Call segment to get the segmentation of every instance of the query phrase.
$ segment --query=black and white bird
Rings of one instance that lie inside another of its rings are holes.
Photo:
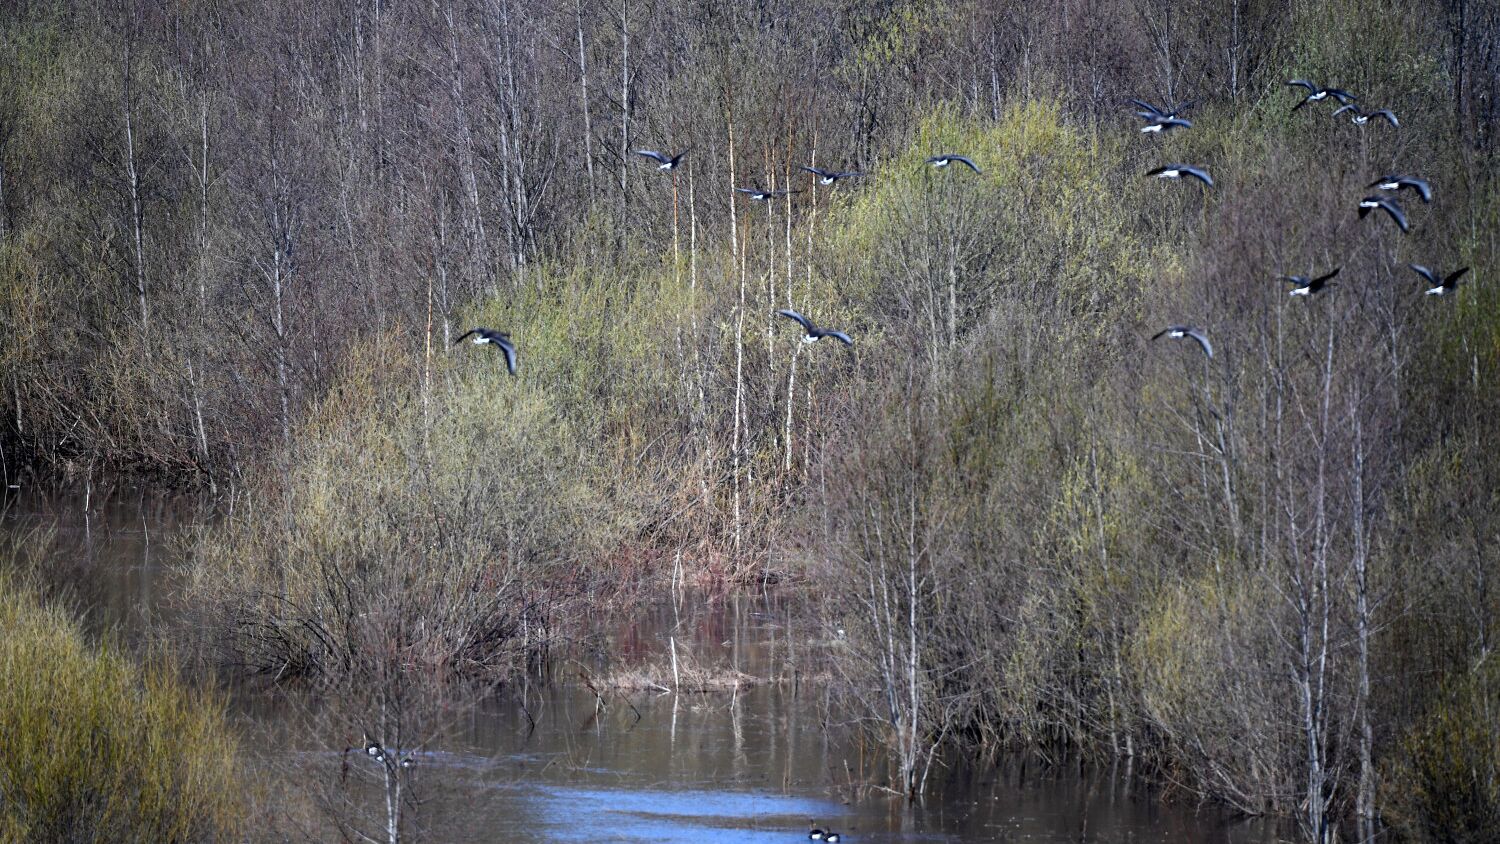
[[[976,173],[983,173],[972,160],[965,156],[952,154],[941,154],[926,159],[926,163],[938,168],[942,168],[946,167],[952,163],[957,162],[967,166]]]
[[[1159,116],[1154,118],[1149,118],[1148,123],[1138,131],[1146,134],[1161,133],[1180,128],[1191,128],[1193,124],[1189,120],[1179,117]]]
[[[1382,196],[1372,195],[1363,198],[1359,204],[1358,217],[1362,219],[1375,209],[1383,210],[1394,220],[1403,232],[1409,232],[1409,225],[1404,211],[1396,200]]]
[[[1341,267],[1340,267],[1324,275],[1314,278],[1299,275],[1281,276],[1280,280],[1294,285],[1289,292],[1289,296],[1310,296],[1320,292],[1325,288],[1334,284],[1330,280],[1339,274]]]
[[[375,759],[382,759],[384,755],[383,747],[378,742],[371,740],[367,740],[365,747],[365,751],[368,756]]]
[[[1366,186],[1386,191],[1398,191],[1402,189],[1412,190],[1418,194],[1424,204],[1430,202],[1432,194],[1430,184],[1425,180],[1415,177],[1393,174],[1383,176]]]
[[[1427,267],[1413,263],[1408,266],[1426,280],[1431,286],[1425,290],[1425,295],[1443,295],[1456,289],[1459,280],[1469,271],[1469,267],[1464,267],[1457,270],[1440,279],[1436,273]]]
[[[657,162],[659,171],[670,171],[676,169],[689,150],[684,150],[674,156],[670,156],[659,151],[646,149],[634,151],[638,155],[649,158]]]
[[[410,769],[415,767],[417,763],[413,754],[409,752],[401,757],[399,764],[399,767],[403,769]]]
[[[1186,338],[1195,340],[1209,359],[1213,358],[1213,350],[1210,341],[1202,331],[1194,327],[1181,325],[1173,325],[1159,332],[1151,337],[1152,341],[1165,337],[1173,339],[1181,339]]]
[[[832,831],[826,831],[823,837],[823,841],[829,844],[838,844],[842,838],[839,833]]]
[[[749,195],[752,200],[766,202],[775,197],[803,192],[799,190],[766,190],[758,188],[734,188],[735,191]]]
[[[1340,89],[1323,87],[1304,79],[1294,79],[1286,82],[1286,86],[1302,87],[1307,90],[1306,96],[1293,107],[1292,112],[1310,103],[1315,103],[1330,97],[1334,98],[1342,105],[1346,105],[1358,99],[1353,95]]]
[[[816,825],[815,822],[810,820],[809,823],[810,827],[810,831],[808,835],[808,839],[814,841],[823,841],[828,833],[824,830]]]
[[[1144,120],[1153,121],[1161,119],[1178,117],[1188,109],[1196,104],[1196,100],[1185,101],[1171,108],[1159,108],[1146,101],[1136,98],[1132,98],[1127,101],[1136,108],[1136,115]]]
[[[817,176],[820,184],[825,185],[832,185],[841,179],[852,178],[866,175],[862,172],[852,171],[844,172],[832,171],[812,166],[800,166],[801,170],[808,172]]]
[[[781,309],[776,312],[777,314],[795,321],[801,325],[804,331],[803,343],[813,343],[824,337],[831,337],[841,342],[847,346],[853,346],[853,341],[848,335],[841,331],[820,328],[808,318],[793,310],[787,309]]]
[[[1383,108],[1365,112],[1356,105],[1351,103],[1342,106],[1333,112],[1334,117],[1346,112],[1351,112],[1351,122],[1356,125],[1363,125],[1376,118],[1384,119],[1393,127],[1399,128],[1399,122],[1396,116],[1390,109]]]
[[[1203,169],[1189,165],[1181,164],[1171,164],[1155,168],[1147,172],[1146,175],[1164,179],[1181,179],[1185,177],[1190,177],[1198,179],[1207,187],[1212,187],[1214,183],[1210,175]]]
[[[476,327],[459,336],[454,342],[455,345],[472,336],[472,344],[492,344],[499,348],[505,356],[506,364],[510,374],[515,375],[517,371],[516,350],[508,334],[483,327]]]

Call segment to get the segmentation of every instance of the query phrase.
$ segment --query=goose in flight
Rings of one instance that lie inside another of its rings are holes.
[[[1398,191],[1402,189],[1408,189],[1416,192],[1424,204],[1431,201],[1431,188],[1427,181],[1419,178],[1394,174],[1381,177],[1367,186],[1386,191]]]
[[[1148,121],[1154,121],[1167,118],[1176,118],[1196,104],[1197,100],[1189,100],[1181,103],[1171,108],[1159,108],[1146,101],[1136,98],[1132,98],[1127,101],[1136,108],[1136,116]]]
[[[1382,108],[1366,112],[1362,110],[1356,105],[1351,103],[1342,106],[1333,112],[1333,116],[1337,117],[1341,113],[1348,112],[1352,113],[1351,122],[1356,125],[1363,125],[1376,118],[1385,119],[1392,127],[1399,128],[1399,122],[1395,114],[1389,109]]]
[[[1209,359],[1213,359],[1213,351],[1211,343],[1202,331],[1194,327],[1181,325],[1172,325],[1149,338],[1154,341],[1164,336],[1173,339],[1181,339],[1186,338],[1194,340],[1198,344]]]
[[[1147,172],[1146,175],[1164,179],[1181,179],[1185,177],[1190,177],[1198,179],[1207,187],[1212,187],[1214,183],[1210,175],[1201,168],[1183,164],[1170,164],[1165,166],[1155,168]]]
[[[454,342],[455,345],[472,336],[472,344],[492,344],[496,346],[503,352],[509,372],[513,375],[517,373],[516,350],[507,333],[499,332],[483,327],[476,327],[459,336]]]
[[[1358,215],[1361,220],[1374,209],[1384,210],[1397,224],[1403,232],[1409,232],[1409,225],[1404,211],[1396,200],[1382,196],[1372,195],[1364,198],[1360,201]]]
[[[813,343],[824,337],[832,337],[847,346],[853,346],[853,341],[845,332],[820,328],[809,319],[794,310],[782,309],[776,312],[777,314],[795,321],[800,324],[804,331],[803,343]]]
[[[1323,87],[1304,79],[1294,79],[1286,82],[1286,86],[1302,87],[1307,90],[1307,94],[1291,111],[1295,111],[1308,104],[1321,101],[1329,97],[1333,97],[1342,105],[1347,105],[1358,97],[1340,89]]]
[[[972,160],[962,155],[946,154],[929,157],[925,162],[939,168],[943,168],[954,162],[957,162],[967,166],[977,174],[983,173]]]
[[[1424,266],[1412,263],[1407,265],[1428,282],[1431,286],[1425,290],[1425,295],[1443,295],[1456,289],[1459,280],[1469,271],[1469,267],[1464,267],[1457,270],[1440,279],[1435,272]]]
[[[1324,275],[1310,279],[1306,276],[1295,275],[1289,276],[1281,276],[1280,280],[1294,285],[1289,292],[1290,296],[1310,296],[1320,292],[1325,288],[1334,284],[1330,280],[1339,274],[1341,267],[1340,267]]]
[[[832,185],[841,179],[857,177],[866,175],[862,172],[852,171],[847,172],[831,171],[813,166],[800,166],[801,170],[808,172],[818,177],[819,183],[823,185]]]
[[[766,190],[758,188],[734,188],[735,191],[749,195],[752,200],[762,202],[766,202],[774,197],[803,192],[799,190]]]
[[[635,151],[637,155],[649,158],[657,162],[659,171],[670,171],[678,168],[681,159],[690,151],[686,149],[674,156],[669,156],[656,150],[643,149]]]
[[[1139,130],[1142,134],[1161,133],[1179,128],[1191,128],[1193,124],[1188,120],[1180,117],[1159,116],[1148,119],[1148,123]]]

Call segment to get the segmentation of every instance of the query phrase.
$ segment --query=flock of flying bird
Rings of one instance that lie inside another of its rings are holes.
[[[1385,212],[1404,234],[1410,230],[1410,223],[1396,196],[1402,190],[1413,192],[1424,204],[1431,202],[1432,192],[1428,181],[1411,176],[1395,174],[1380,177],[1366,186],[1382,192],[1367,195],[1358,202],[1358,218],[1362,219],[1375,210]],[[1400,125],[1397,117],[1388,107],[1364,111],[1357,103],[1358,97],[1342,89],[1322,86],[1305,79],[1288,80],[1287,86],[1304,89],[1306,93],[1291,111],[1329,99],[1339,104],[1333,115],[1351,114],[1352,123],[1363,126],[1372,120],[1383,120],[1394,129]],[[1192,121],[1183,116],[1197,102],[1192,100],[1162,108],[1140,99],[1130,99],[1136,115],[1146,122],[1139,131],[1144,134],[1159,134],[1193,127]],[[471,337],[474,344],[492,344],[503,352],[509,373],[517,374],[516,348],[508,334],[484,327],[476,327],[458,337],[455,344]],[[800,324],[805,344],[827,337],[852,347],[854,340],[842,331],[823,328],[793,309],[780,309],[776,314]],[[1197,179],[1205,189],[1215,186],[1211,175],[1202,167],[1181,163],[1171,163],[1149,170],[1145,175],[1163,179]],[[1441,295],[1454,291],[1460,279],[1469,271],[1466,266],[1444,276],[1420,264],[1407,265],[1428,283],[1427,295]],[[1279,277],[1291,286],[1288,295],[1311,297],[1331,286],[1340,268],[1316,277],[1296,275]],[[1194,340],[1209,359],[1213,358],[1213,347],[1203,329],[1187,325],[1171,325],[1151,337],[1152,341],[1163,337]],[[689,149],[672,154],[643,148],[635,153],[656,163],[658,171],[669,172],[678,169]],[[820,185],[831,186],[839,181],[867,175],[858,171],[839,171],[803,165],[800,169],[813,175]],[[794,189],[766,189],[754,186],[733,188],[758,203],[803,191]],[[981,169],[967,156],[942,153],[926,159],[927,164],[940,169],[958,163],[981,175]]]
[[[1425,204],[1431,202],[1432,192],[1428,181],[1411,176],[1393,174],[1380,177],[1365,187],[1384,192],[1366,195],[1358,202],[1358,217],[1362,219],[1375,210],[1384,211],[1404,234],[1411,229],[1407,216],[1394,194],[1403,190],[1411,191]],[[1308,105],[1331,99],[1340,103],[1333,116],[1349,113],[1353,124],[1362,126],[1375,119],[1384,120],[1393,128],[1400,126],[1397,116],[1388,107],[1364,111],[1358,104],[1356,96],[1342,89],[1321,86],[1305,79],[1294,79],[1284,83],[1290,87],[1303,88],[1307,93],[1291,108],[1294,112]],[[1140,131],[1145,134],[1157,134],[1192,126],[1192,122],[1182,116],[1195,102],[1189,101],[1167,108],[1159,108],[1140,99],[1133,99],[1129,102],[1137,108],[1136,115],[1146,122]],[[1459,281],[1469,270],[1467,266],[1443,276],[1427,267],[1415,263],[1407,265],[1427,282],[1426,295],[1443,295],[1455,290]],[[1280,276],[1279,280],[1291,285],[1288,295],[1311,297],[1332,286],[1341,266],[1315,278],[1301,275]],[[1196,178],[1206,188],[1214,186],[1212,178],[1204,168],[1175,163],[1151,169],[1146,175],[1167,179]],[[1213,356],[1212,344],[1203,329],[1188,325],[1171,325],[1151,337],[1152,341],[1160,338],[1187,339],[1195,341],[1210,360]]]

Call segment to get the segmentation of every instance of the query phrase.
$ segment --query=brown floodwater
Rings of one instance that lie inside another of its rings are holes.
[[[606,692],[602,701],[569,671],[558,670],[552,683],[513,686],[449,715],[412,756],[410,829],[427,841],[805,842],[810,818],[853,842],[1213,842],[1267,844],[1281,839],[1274,824],[1234,818],[1216,807],[1168,800],[1123,769],[1091,770],[1012,759],[993,767],[952,766],[934,770],[926,797],[915,804],[882,792],[880,754],[859,742],[847,721],[854,716],[822,682],[760,684],[729,693]],[[172,536],[208,516],[201,502],[158,495],[144,488],[117,487],[84,495],[11,491],[0,524],[9,537],[52,537],[43,573],[52,583],[63,583],[93,632],[109,631],[136,648],[182,631],[173,610],[181,545]],[[615,621],[601,635],[612,661],[596,658],[586,666],[598,678],[616,666],[645,662],[666,664],[670,640],[698,664],[733,668],[753,676],[788,676],[788,664],[838,635],[797,613],[793,596],[769,594],[714,601],[684,600]],[[315,813],[339,811],[345,824],[372,834],[385,823],[374,761],[341,753],[350,737],[318,735],[319,714],[339,702],[303,700],[252,684],[228,685],[252,767],[290,782],[283,794],[341,794],[339,805],[300,800],[312,820],[287,823],[311,840],[333,838],[332,827]]]

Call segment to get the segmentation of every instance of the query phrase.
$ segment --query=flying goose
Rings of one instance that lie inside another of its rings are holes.
[[[1280,279],[1293,285],[1289,292],[1289,296],[1310,296],[1321,291],[1326,287],[1334,284],[1330,280],[1340,272],[1341,266],[1324,275],[1310,279],[1306,276],[1295,275],[1289,276],[1281,276]]]
[[[1213,351],[1211,343],[1203,332],[1196,328],[1182,325],[1172,325],[1149,338],[1154,341],[1164,336],[1175,339],[1189,338],[1197,342],[1209,359],[1213,358]]]
[[[853,171],[845,172],[831,171],[812,166],[800,166],[800,169],[813,174],[817,176],[820,184],[825,185],[832,185],[840,179],[857,177],[866,175],[862,172]]]
[[[1449,292],[1455,290],[1460,279],[1469,271],[1469,267],[1463,267],[1449,274],[1440,280],[1435,272],[1424,266],[1412,263],[1407,265],[1421,276],[1432,286],[1425,291],[1425,295],[1444,295]]]
[[[1409,225],[1405,213],[1397,201],[1383,196],[1371,195],[1362,199],[1359,204],[1358,216],[1361,220],[1374,209],[1384,210],[1397,224],[1403,232],[1409,232]]]
[[[838,340],[847,346],[853,346],[853,340],[846,334],[840,331],[824,329],[817,326],[808,318],[793,310],[787,309],[781,309],[776,312],[777,314],[795,321],[801,325],[804,330],[803,343],[812,343],[824,337],[831,337]]]
[[[1356,125],[1363,125],[1375,118],[1383,118],[1393,127],[1399,128],[1399,122],[1395,114],[1389,109],[1382,108],[1366,112],[1362,110],[1356,105],[1351,103],[1342,106],[1333,112],[1333,116],[1337,117],[1341,113],[1352,112],[1351,122]]]
[[[971,160],[963,155],[946,154],[942,154],[927,158],[925,162],[939,168],[947,167],[950,163],[957,162],[966,165],[976,173],[983,173]]]
[[[1165,179],[1179,179],[1188,176],[1198,179],[1207,187],[1212,187],[1214,183],[1210,175],[1201,168],[1183,164],[1169,164],[1149,171],[1144,175]]]
[[[689,150],[685,149],[674,156],[669,156],[656,150],[643,149],[634,151],[637,154],[652,159],[658,163],[658,169],[662,171],[670,171],[677,168],[681,160]]]
[[[1158,116],[1153,118],[1148,118],[1149,122],[1138,131],[1142,133],[1160,133],[1179,128],[1191,128],[1193,124],[1188,120],[1180,117]]]
[[[459,336],[454,342],[455,346],[466,338],[473,336],[472,344],[492,344],[498,347],[504,354],[510,374],[515,375],[517,370],[516,357],[516,350],[507,333],[499,332],[483,327],[476,327]]]
[[[733,190],[749,195],[751,199],[756,201],[765,202],[774,197],[803,192],[800,190],[766,190],[758,188],[736,188]]]
[[[1322,87],[1304,79],[1294,79],[1286,82],[1286,86],[1297,86],[1305,88],[1308,93],[1291,111],[1295,111],[1309,103],[1321,101],[1331,96],[1337,100],[1342,105],[1346,105],[1358,98],[1342,89]]]
[[[1394,174],[1381,177],[1366,187],[1373,187],[1385,191],[1397,191],[1401,189],[1408,189],[1416,191],[1424,204],[1431,202],[1431,189],[1428,182],[1419,178]]]
[[[1136,98],[1131,98],[1127,101],[1138,109],[1135,113],[1140,117],[1148,121],[1152,121],[1164,118],[1176,118],[1197,103],[1196,99],[1183,102],[1172,108],[1159,108],[1146,101]]]

